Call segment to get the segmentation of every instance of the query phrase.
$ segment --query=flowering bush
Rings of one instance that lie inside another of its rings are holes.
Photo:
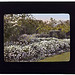
[[[22,45],[18,44],[16,44],[5,46],[4,47],[4,60],[7,62],[32,62],[37,61],[46,57],[51,56],[65,52],[70,51],[70,39],[64,39],[50,38],[35,38],[39,41],[37,42],[34,41],[34,42],[27,45],[23,44],[25,45],[20,44]]]

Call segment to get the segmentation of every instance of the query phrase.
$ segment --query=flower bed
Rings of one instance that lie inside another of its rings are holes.
[[[5,46],[4,47],[4,60],[7,62],[33,62],[37,61],[41,59],[45,59],[44,58],[59,54],[65,52],[70,51],[70,39],[63,39],[51,38],[37,38],[37,41],[39,39],[39,41],[37,42],[34,41],[33,43],[27,45],[23,44],[25,45],[20,44],[22,45],[18,44],[16,44]]]

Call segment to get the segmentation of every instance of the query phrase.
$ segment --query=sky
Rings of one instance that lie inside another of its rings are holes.
[[[38,20],[49,21],[51,17],[58,21],[59,20],[64,20],[62,21],[69,20],[70,20],[70,15],[68,14],[63,13],[60,13],[56,14],[31,14]]]

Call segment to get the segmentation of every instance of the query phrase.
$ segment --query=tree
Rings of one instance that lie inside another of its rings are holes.
[[[35,20],[33,18],[30,14],[5,14],[4,17],[4,38],[6,41],[11,40],[12,40],[13,37],[13,40],[16,40],[16,38],[23,34],[31,34],[36,33],[36,29],[38,25],[38,22]]]
[[[41,20],[37,20],[34,18],[35,17],[30,14],[5,14],[4,17],[4,42],[7,41],[13,40],[17,40],[18,37],[23,34],[31,34],[38,33],[43,34],[41,33],[47,34],[51,31],[49,30],[57,30],[61,29],[61,31],[66,33],[70,31],[70,24],[69,20],[65,21],[64,22],[60,20],[60,24],[58,24],[58,23],[55,19],[51,18],[49,22],[44,22]],[[54,24],[57,24],[55,27]]]

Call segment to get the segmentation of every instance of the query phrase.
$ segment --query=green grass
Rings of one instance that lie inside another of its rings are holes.
[[[70,61],[70,52],[65,52],[67,53],[63,53],[59,55],[56,55],[52,57],[48,57],[42,60],[38,61],[39,62],[59,62]]]

